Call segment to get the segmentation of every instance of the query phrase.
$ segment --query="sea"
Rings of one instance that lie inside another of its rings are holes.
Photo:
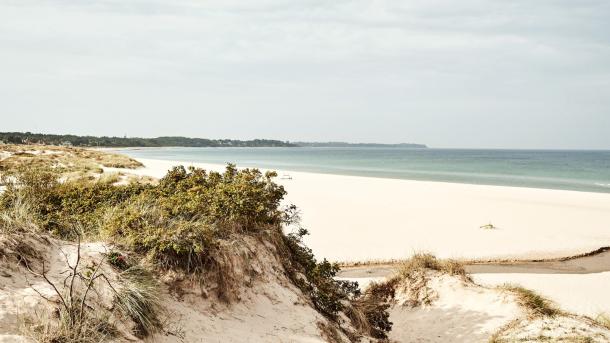
[[[165,147],[163,148],[138,148],[116,149],[115,151],[137,158],[183,161],[220,164],[233,163],[240,167],[255,167],[259,168],[358,176],[489,185],[511,186],[591,192],[610,193],[610,151],[552,150],[503,150],[481,149],[439,149],[431,148],[421,149],[390,147],[286,147],[262,148],[209,148]]]

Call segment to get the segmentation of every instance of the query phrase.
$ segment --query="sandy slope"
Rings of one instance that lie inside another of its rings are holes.
[[[293,172],[279,172],[291,176],[292,180],[278,179],[289,191],[287,202],[296,204],[302,211],[303,224],[311,233],[306,242],[318,256],[341,261],[404,258],[417,251],[428,251],[439,257],[466,258],[507,257],[556,257],[581,253],[610,245],[610,194],[604,194],[568,191],[444,183]],[[135,171],[122,171],[160,177],[173,165],[189,163],[140,159],[146,167]],[[207,169],[223,170],[221,165],[194,164]],[[499,228],[494,230],[484,230],[479,227],[490,222]]]
[[[327,321],[323,316],[314,310],[310,302],[286,277],[280,269],[274,267],[280,263],[270,248],[254,239],[247,238],[244,245],[256,250],[255,257],[246,262],[256,268],[255,277],[242,277],[243,284],[236,285],[240,290],[240,300],[229,304],[221,302],[210,292],[203,296],[199,287],[191,283],[181,284],[181,292],[171,291],[173,283],[160,282],[164,328],[168,333],[160,333],[145,341],[156,342],[185,342],[295,342],[312,343],[325,342],[318,325]],[[33,288],[54,300],[58,300],[51,287],[42,278],[31,275],[22,267],[13,262],[7,263],[3,262],[0,266],[0,342],[32,342],[23,335],[24,318],[36,313],[43,316],[58,305],[49,303],[36,293]],[[32,242],[45,258],[49,277],[60,289],[66,274],[67,266],[62,251],[66,253],[72,265],[76,258],[76,248],[74,244],[52,239],[48,242]],[[102,253],[106,251],[105,245],[98,243],[82,244],[82,267],[103,259]],[[97,284],[96,289],[101,295],[92,300],[91,304],[102,304],[101,308],[110,308],[113,295],[104,282]],[[127,333],[132,324],[110,319],[125,336],[118,338],[116,342],[141,341]],[[116,271],[108,266],[103,266],[104,273],[112,280],[116,279]]]
[[[493,287],[482,286],[463,278],[432,271],[427,271],[427,291],[416,296],[408,289],[408,282],[404,281],[397,286],[396,298],[389,309],[390,317],[393,327],[389,337],[395,342],[408,343],[482,343],[491,342],[490,338],[494,335],[498,338],[497,342],[595,342],[604,343],[610,341],[610,331],[587,318],[574,315],[561,315],[554,317],[532,317],[528,311],[520,305],[516,296],[510,292]],[[421,294],[426,294],[431,303],[413,305],[413,299],[421,299]],[[357,278],[349,280],[369,282],[383,282],[386,278]]]
[[[390,309],[390,320],[395,324],[389,337],[399,342],[449,342],[462,343],[487,342],[490,336],[510,322],[524,315],[523,311],[516,302],[513,296],[497,290],[480,287],[451,276],[438,274],[432,276],[428,284],[435,299],[432,304],[413,307],[408,306],[408,295],[403,292],[398,292],[396,304]]]
[[[41,278],[33,275],[24,268],[9,260],[3,259],[0,268],[0,342],[29,342],[22,334],[21,328],[24,324],[25,317],[37,315],[43,316],[48,315],[52,305],[42,298],[35,290],[51,300],[59,302],[59,298],[48,283]],[[75,244],[62,243],[54,239],[44,240],[31,240],[27,241],[46,260],[46,269],[50,280],[60,287],[66,277],[68,269],[66,262],[66,255],[72,266],[76,259],[76,248]],[[87,265],[99,260],[102,252],[107,251],[102,243],[87,243],[82,245],[82,266]],[[102,304],[110,302],[111,297],[109,290],[100,287],[98,293],[92,296],[93,302]],[[41,265],[33,259],[30,267],[40,273]],[[114,274],[109,267],[101,270],[112,279]],[[0,235],[0,244],[4,238]]]
[[[505,283],[515,283],[543,294],[560,305],[562,309],[575,313],[589,316],[594,318],[601,313],[610,313],[610,272],[602,272],[604,273],[584,274],[475,274],[472,276],[476,282],[487,285],[497,285]]]

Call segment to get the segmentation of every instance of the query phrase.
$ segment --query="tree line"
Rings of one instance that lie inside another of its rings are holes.
[[[36,144],[93,147],[166,147],[170,146],[185,147],[296,147],[297,145],[292,143],[276,140],[261,139],[247,140],[217,139],[193,138],[177,136],[170,136],[151,138],[125,137],[88,136],[45,134],[26,132],[0,132],[0,142],[7,144]]]

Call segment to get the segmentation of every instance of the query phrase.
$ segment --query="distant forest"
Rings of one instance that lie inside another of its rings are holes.
[[[34,144],[57,145],[87,147],[392,147],[415,148],[427,148],[427,146],[422,144],[405,143],[395,144],[363,143],[331,142],[293,142],[263,139],[245,140],[217,139],[192,138],[176,136],[151,138],[105,137],[47,134],[43,134],[26,132],[0,132],[0,143],[13,144]]]
[[[87,147],[165,147],[173,146],[176,147],[294,147],[298,146],[292,143],[275,140],[258,139],[250,140],[212,139],[177,137],[140,138],[83,136],[71,135],[40,134],[27,132],[23,133],[19,132],[0,132],[0,142],[11,144],[34,144],[57,145]]]

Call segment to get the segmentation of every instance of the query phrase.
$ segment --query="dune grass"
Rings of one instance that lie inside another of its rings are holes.
[[[519,304],[529,311],[532,316],[548,316],[552,317],[563,313],[552,301],[533,291],[518,285],[507,284],[502,286],[501,288],[516,295]]]
[[[600,325],[610,330],[610,313],[599,313],[594,320]]]
[[[23,319],[22,330],[27,337],[38,343],[98,343],[110,341],[118,335],[116,328],[111,324],[107,315],[103,313],[98,315],[88,314],[82,318],[77,325],[78,329],[72,322],[68,320],[69,316],[62,309],[55,315],[59,318],[55,318],[50,313],[41,314]]]
[[[115,301],[122,313],[133,320],[136,325],[134,334],[139,337],[143,337],[148,336],[160,330],[162,326],[159,317],[161,310],[159,291],[159,287],[152,274],[147,270],[139,266],[133,266],[119,274],[119,280],[120,286],[115,296]]]
[[[47,171],[52,170],[60,174],[63,178],[72,180],[81,179],[87,179],[92,180],[103,174],[103,167],[135,169],[143,166],[140,162],[126,156],[102,151],[81,148],[63,147],[39,145],[1,145],[0,149],[5,152],[11,155],[3,159],[0,165],[0,174],[9,174],[18,172],[23,169]]]
[[[10,205],[0,209],[0,258],[11,259],[20,263],[26,263],[33,259],[40,259],[40,252],[36,250],[34,246],[31,242],[32,239],[40,239],[39,233],[40,231],[33,218],[31,204],[21,196],[17,196]]]
[[[428,253],[416,253],[410,258],[400,263],[398,270],[398,275],[403,278],[409,278],[415,274],[423,272],[427,270],[432,270],[454,276],[459,276],[465,278],[469,278],[469,277],[463,265],[459,261],[453,260],[446,260],[438,259],[434,256]]]

